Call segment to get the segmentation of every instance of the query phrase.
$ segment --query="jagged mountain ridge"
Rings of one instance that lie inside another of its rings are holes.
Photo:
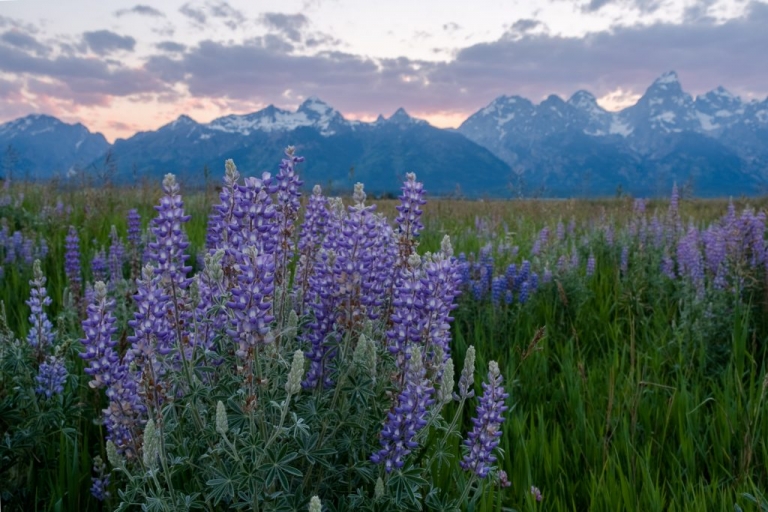
[[[65,175],[76,167],[85,166],[101,155],[110,147],[103,134],[90,132],[83,124],[67,124],[52,116],[33,114],[0,125],[0,149],[3,153],[0,175],[13,174],[22,179],[43,177],[47,178],[54,174]]]
[[[684,92],[675,72],[666,72],[653,82],[636,104],[618,112],[610,112],[602,108],[590,92],[579,91],[566,101],[552,95],[537,105],[520,96],[501,96],[467,119],[457,131],[492,151],[513,168],[529,193],[536,191],[545,195],[563,196],[612,194],[618,187],[638,195],[656,195],[669,188],[674,181],[691,183],[695,193],[706,196],[762,193],[768,176],[768,100],[745,102],[721,87],[695,98]]]
[[[141,132],[109,146],[100,134],[92,134],[82,125],[67,125],[49,116],[30,116],[0,125],[0,147],[13,146],[20,156],[17,167],[29,176],[44,178],[76,168],[100,169],[108,150],[119,182],[140,178],[156,180],[167,172],[176,172],[185,183],[201,184],[205,165],[209,167],[211,178],[216,180],[226,158],[233,158],[244,172],[251,174],[273,169],[283,147],[294,144],[308,159],[304,171],[307,183],[346,190],[359,180],[374,192],[395,192],[405,172],[416,171],[434,194],[447,194],[459,190],[473,196],[545,195],[550,196],[588,196],[614,194],[618,187],[636,195],[666,195],[673,181],[692,184],[694,193],[705,196],[763,193],[768,177],[768,100],[746,102],[721,87],[694,98],[684,92],[675,72],[667,72],[654,81],[635,105],[618,112],[605,111],[592,93],[581,89],[565,100],[553,94],[538,104],[518,96],[501,96],[470,117],[456,130],[441,130],[408,115],[403,109],[370,123],[350,120],[318,98],[309,98],[293,112],[271,105],[255,113],[224,116],[204,124],[184,115],[154,131]]]

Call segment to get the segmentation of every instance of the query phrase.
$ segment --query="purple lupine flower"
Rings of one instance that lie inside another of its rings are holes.
[[[528,281],[523,281],[519,287],[518,300],[521,304],[526,303],[529,297],[529,286],[530,286]]]
[[[550,267],[545,267],[542,278],[542,282],[543,284],[547,284],[551,282],[553,278],[553,276],[552,271],[548,268]]]
[[[189,245],[182,225],[189,221],[190,217],[184,214],[184,205],[181,195],[179,194],[180,188],[173,174],[167,174],[163,181],[163,188],[164,194],[155,208],[158,213],[157,217],[153,219],[151,231],[155,237],[154,241],[148,244],[151,261],[155,267],[155,272],[168,278],[179,288],[184,289],[188,286],[189,282],[187,275],[191,268],[186,263],[189,257],[185,252]]]
[[[623,245],[620,257],[620,271],[622,274],[626,274],[628,270],[629,256],[629,249],[627,245]]]
[[[515,286],[517,274],[517,269],[515,264],[511,263],[507,268],[505,272],[505,276],[507,283],[507,287],[514,288]]]
[[[268,342],[269,324],[275,319],[272,315],[272,297],[274,290],[274,261],[271,254],[260,254],[255,246],[248,246],[241,254],[238,263],[239,274],[236,285],[231,291],[232,295],[227,305],[233,312],[231,327],[227,332],[238,344],[236,355],[241,358],[246,358],[251,349],[257,346]]]
[[[42,260],[48,255],[49,249],[47,241],[45,237],[41,237],[34,253],[36,259]]]
[[[125,248],[117,232],[116,227],[112,225],[110,234],[111,244],[109,248],[108,263],[111,283],[116,283],[123,279],[123,265],[125,258]]]
[[[662,256],[661,267],[661,272],[667,277],[672,280],[676,280],[675,268],[674,261],[667,251],[665,250]]]
[[[239,181],[240,175],[233,161],[229,158],[225,163],[224,185],[221,190],[220,197],[221,202],[213,207],[214,211],[212,215],[216,220],[208,223],[208,231],[206,235],[206,246],[209,250],[220,249],[227,250],[234,242],[238,226],[235,210],[239,201]]]
[[[275,255],[276,268],[275,273],[276,285],[281,286],[287,285],[289,268],[288,262],[293,258],[293,240],[295,224],[299,217],[300,203],[300,188],[303,183],[298,177],[295,171],[296,164],[303,162],[304,158],[295,155],[295,150],[293,146],[288,146],[285,151],[285,157],[281,162],[279,171],[275,178],[276,184],[276,200],[275,207],[277,214],[276,218],[277,230],[277,245]]]
[[[110,476],[107,470],[106,464],[102,460],[100,456],[95,456],[93,462],[93,470],[96,475],[92,477],[92,481],[91,494],[99,501],[105,501],[110,495],[108,489],[110,481]]]
[[[529,283],[529,290],[530,292],[534,292],[538,289],[539,283],[539,277],[537,273],[536,272],[532,272],[528,281]]]
[[[133,298],[136,305],[133,319],[128,322],[129,326],[133,329],[133,334],[126,339],[132,344],[128,354],[129,360],[135,362],[138,368],[142,369],[149,364],[154,364],[158,357],[167,355],[173,350],[169,344],[171,328],[167,320],[169,304],[169,299],[161,286],[161,276],[156,275],[152,266],[148,265],[143,268],[142,276],[137,282],[137,291]]]
[[[372,455],[371,460],[377,464],[383,464],[387,473],[404,466],[404,460],[418,445],[415,439],[417,432],[427,425],[427,408],[435,401],[431,398],[435,390],[431,383],[426,377],[426,371],[423,365],[420,347],[412,346],[409,352],[410,357],[407,361],[404,386],[391,412],[388,413],[387,420],[380,434],[382,449]]]
[[[593,253],[590,253],[586,265],[586,274],[589,278],[590,277],[594,274],[596,267],[596,261],[595,257]]]
[[[103,247],[101,250],[95,253],[92,259],[91,264],[91,268],[94,282],[101,281],[106,282],[108,271],[107,260]]]
[[[482,384],[484,391],[477,409],[477,416],[472,419],[473,429],[468,434],[464,444],[467,448],[466,453],[460,464],[464,470],[471,471],[480,478],[485,478],[489,473],[496,458],[492,453],[499,443],[499,438],[502,434],[500,427],[504,420],[503,414],[508,408],[504,403],[509,396],[504,390],[498,364],[494,361],[489,362],[488,382]]]
[[[560,242],[564,240],[565,234],[565,227],[561,220],[559,220],[556,229],[556,238],[558,242]]]
[[[576,269],[579,267],[579,263],[580,259],[579,256],[578,251],[574,245],[572,248],[570,264],[572,268]]]
[[[79,243],[79,239],[76,228],[70,225],[68,233],[65,239],[65,274],[72,290],[75,296],[79,296],[82,281],[81,272],[81,265]]]
[[[436,348],[440,347],[446,359],[450,355],[451,345],[450,322],[452,318],[449,313],[457,306],[453,302],[460,293],[459,288],[460,278],[456,262],[453,257],[453,250],[449,236],[445,235],[441,244],[441,250],[424,261],[420,304],[423,316],[420,323],[421,339],[425,347],[425,363],[428,368],[435,367],[442,367],[443,361],[435,361],[432,357]],[[506,284],[505,280],[501,281]]]
[[[34,260],[34,240],[30,237],[23,239],[21,251],[22,258],[26,264],[31,265]]]
[[[417,237],[424,228],[421,219],[422,212],[421,207],[425,204],[423,184],[416,181],[416,174],[407,172],[405,181],[401,189],[400,204],[395,208],[398,212],[395,222],[398,227],[398,235],[404,240],[412,240]],[[401,255],[404,262],[411,253]]]
[[[524,260],[521,265],[519,273],[515,277],[514,281],[511,287],[514,292],[518,292],[521,288],[522,284],[527,282],[529,280],[531,273],[531,264],[528,260]]]
[[[699,233],[695,226],[690,225],[686,234],[679,240],[677,248],[677,254],[678,272],[681,277],[687,277],[692,283],[698,295],[704,294],[704,267],[699,246]]]
[[[535,486],[531,486],[530,491],[531,494],[537,502],[542,502],[543,498],[542,494],[539,488]]]
[[[131,274],[131,278],[136,280],[139,276],[141,266],[142,246],[142,236],[141,217],[136,209],[132,209],[128,211],[127,220],[127,233],[128,255]]]
[[[46,278],[41,269],[40,260],[35,260],[33,267],[33,278],[30,282],[31,288],[30,293],[30,297],[26,302],[31,311],[29,316],[30,328],[27,337],[27,341],[35,350],[38,356],[38,360],[42,360],[42,355],[48,347],[52,345],[54,337],[53,327],[44,310],[45,307],[51,304],[51,299],[47,294],[45,286]]]
[[[38,374],[35,378],[37,385],[35,393],[44,395],[49,399],[55,394],[62,394],[64,390],[64,385],[66,381],[68,374],[67,370],[60,357],[52,356],[47,356],[46,360],[39,365]]]
[[[270,254],[274,257],[277,245],[278,230],[277,219],[278,214],[272,196],[278,188],[270,173],[264,172],[260,178],[250,177],[244,179],[243,185],[237,185],[234,201],[233,221],[229,229],[228,241],[233,258],[237,258],[235,252],[242,250],[247,246],[255,246],[261,254]]]
[[[138,453],[136,440],[142,424],[146,421],[147,411],[141,398],[149,393],[140,392],[138,383],[142,380],[140,373],[130,370],[126,364],[116,364],[113,372],[111,381],[106,391],[109,406],[103,411],[105,424],[107,431],[107,440],[112,441],[119,453],[134,456]],[[155,404],[159,404],[158,388],[162,383],[155,381],[155,387],[150,391]]]
[[[421,259],[415,252],[409,258],[405,267],[400,269],[393,291],[393,312],[390,318],[392,325],[387,334],[389,351],[397,358],[398,366],[402,368],[410,346],[419,341],[421,336],[420,327],[423,305],[421,301],[423,284],[422,278]]]
[[[300,255],[297,267],[294,289],[301,294],[302,302],[299,306],[298,313],[302,313],[305,309],[308,298],[308,290],[314,266],[326,235],[329,218],[328,201],[326,197],[322,195],[322,190],[319,185],[315,185],[308,201],[305,211],[304,220],[301,226],[298,244],[298,248]]]
[[[80,357],[89,362],[88,366],[84,371],[93,378],[88,385],[93,388],[99,388],[109,386],[115,377],[119,364],[119,356],[115,350],[116,342],[112,337],[117,330],[115,326],[116,319],[113,313],[115,302],[107,297],[107,288],[103,281],[99,281],[94,286],[94,298],[92,303],[88,305],[86,318],[81,322],[85,336],[81,341],[86,351],[80,353]]]
[[[537,241],[540,243],[541,248],[542,248],[546,247],[549,241],[549,228],[546,226],[544,226],[539,233]]]
[[[507,290],[507,282],[505,276],[498,276],[493,278],[492,285],[491,295],[492,303],[495,305],[501,304],[500,303]]]

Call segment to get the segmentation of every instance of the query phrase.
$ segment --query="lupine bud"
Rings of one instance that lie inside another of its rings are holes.
[[[366,195],[364,191],[364,184],[359,182],[354,185],[353,199],[358,206],[363,206],[366,198]]]
[[[381,477],[378,477],[375,484],[374,495],[374,500],[378,500],[384,497],[385,493],[385,490],[384,483]]]
[[[436,399],[438,404],[443,405],[449,403],[453,397],[454,375],[454,364],[452,358],[449,358],[446,362],[444,366],[439,388],[437,391]]]
[[[459,398],[466,399],[474,396],[474,391],[472,387],[474,383],[475,361],[475,350],[474,346],[470,345],[466,352],[464,364],[459,383]]]
[[[145,426],[143,452],[143,462],[146,467],[151,470],[158,468],[158,460],[160,453],[160,434],[155,425],[154,421],[151,417]]]
[[[222,401],[218,401],[216,409],[216,430],[218,434],[225,435],[228,431],[228,420],[226,410],[224,405]]]
[[[321,512],[322,508],[321,500],[320,500],[318,496],[313,496],[310,501],[309,506],[308,508],[309,512]]]
[[[285,386],[285,389],[289,396],[299,393],[301,389],[301,384],[304,374],[304,353],[300,350],[296,350],[294,353],[288,380]]]
[[[124,459],[120,455],[117,450],[116,445],[109,439],[106,444],[106,449],[107,459],[112,467],[117,468],[122,468],[124,464]]]

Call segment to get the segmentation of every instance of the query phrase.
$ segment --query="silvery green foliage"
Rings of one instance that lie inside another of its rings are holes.
[[[355,185],[352,206],[324,199],[315,188],[307,215],[300,215],[295,165],[302,161],[289,149],[277,175],[242,179],[229,161],[220,203],[210,217],[204,268],[195,276],[188,275],[183,205],[176,181],[166,177],[150,257],[148,270],[138,284],[132,354],[119,375],[122,390],[134,384],[143,415],[107,418],[125,435],[110,437],[107,452],[118,491],[119,510],[220,510],[459,510],[491,480],[459,468],[462,412],[474,383],[474,363],[463,371],[459,393],[454,393],[454,370],[450,350],[450,315],[459,287],[458,265],[447,238],[439,252],[421,258],[415,252],[423,187],[409,174],[399,218],[393,225],[368,205],[362,184]],[[114,385],[107,387],[107,400],[115,400]],[[99,303],[108,319],[110,305],[102,299]],[[114,343],[105,329],[104,347]],[[306,219],[300,229],[293,229],[298,218]]]

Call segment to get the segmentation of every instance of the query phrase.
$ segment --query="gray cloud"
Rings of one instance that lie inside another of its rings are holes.
[[[13,29],[0,35],[0,41],[17,48],[33,51],[39,54],[44,54],[48,52],[48,48],[39,42],[33,37],[26,33],[15,29]]]
[[[220,19],[229,29],[234,30],[245,22],[246,18],[244,14],[224,0],[218,0],[214,1],[208,1],[203,5],[194,6],[190,1],[186,3],[178,10],[185,16],[198,25],[204,25],[209,18]]]
[[[461,29],[460,25],[454,22],[445,23],[442,27],[444,31],[450,32],[454,32]]]
[[[141,93],[154,92],[158,93],[168,90],[168,86],[147,70],[122,67],[111,65],[100,59],[61,55],[54,58],[34,56],[15,48],[7,46],[0,46],[0,72],[29,77],[28,86],[34,88],[37,92],[75,101],[83,100],[91,104],[96,101],[91,97],[126,96]]]
[[[608,4],[612,4],[627,8],[636,10],[643,13],[652,13],[664,6],[664,0],[589,0],[589,2],[581,6],[582,12],[596,12]]]
[[[302,39],[302,30],[308,26],[309,22],[308,18],[303,14],[299,13],[295,14],[276,13],[265,13],[261,15],[260,20],[267,26],[280,32],[292,41],[297,42]]]
[[[207,17],[205,13],[202,9],[193,7],[189,3],[185,3],[179,10],[180,13],[201,25],[205,23],[207,19]]]
[[[233,30],[235,29],[245,21],[245,15],[240,11],[236,9],[225,1],[222,0],[207,4],[210,15],[215,18],[219,18],[224,20],[224,24]]]
[[[120,50],[133,51],[136,41],[132,36],[122,36],[116,33],[106,30],[99,30],[91,32],[84,32],[83,37],[84,41],[93,52],[100,55],[104,55],[112,52],[116,50]]]
[[[171,41],[165,41],[157,44],[155,46],[162,51],[171,52],[177,53],[185,51],[187,47],[185,45]]]
[[[115,12],[115,17],[121,17],[129,14],[133,14],[146,16],[153,17],[165,17],[165,15],[159,10],[153,7],[147,5],[143,5],[139,4],[129,9],[121,9]]]
[[[510,26],[511,31],[521,34],[533,30],[538,27],[543,26],[543,24],[541,21],[533,19],[519,19]]]

